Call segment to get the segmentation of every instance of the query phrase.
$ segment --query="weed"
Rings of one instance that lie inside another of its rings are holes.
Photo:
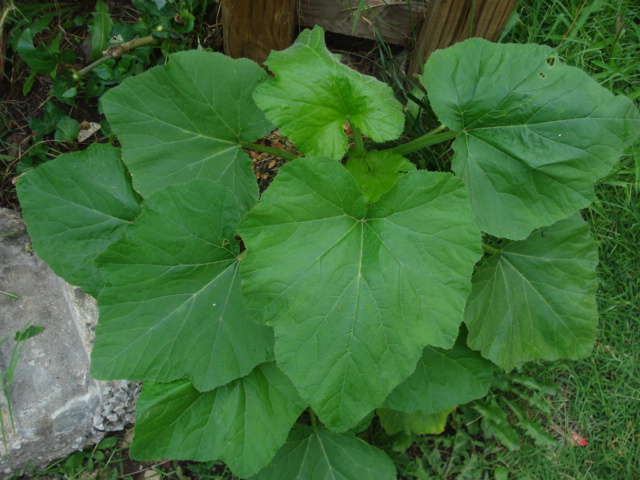
[[[15,370],[20,359],[27,340],[43,332],[46,327],[40,326],[33,326],[27,325],[21,330],[15,333],[14,342],[9,359],[9,363],[5,370],[0,373],[0,385],[2,394],[5,396],[7,408],[11,425],[15,430],[10,393],[11,385],[14,379]],[[4,418],[0,411],[0,428],[3,443],[6,448],[6,432]],[[0,291],[0,293],[6,295],[12,300],[19,299],[17,295],[4,291]],[[0,340],[0,346],[8,340],[8,336]]]

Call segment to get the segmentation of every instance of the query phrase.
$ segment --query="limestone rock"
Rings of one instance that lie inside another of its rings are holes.
[[[0,374],[9,368],[14,350],[14,334],[28,325],[40,325],[46,327],[43,332],[25,342],[11,381],[6,390],[11,400],[13,427],[6,397],[0,393],[0,405],[6,441],[0,443],[0,476],[31,466],[40,466],[101,440],[105,432],[120,429],[133,420],[135,398],[141,386],[127,382],[98,382],[89,375],[89,357],[98,315],[95,300],[56,276],[47,265],[33,251],[23,222],[18,214],[9,210],[0,209],[0,292],[0,340],[8,338],[0,347]]]

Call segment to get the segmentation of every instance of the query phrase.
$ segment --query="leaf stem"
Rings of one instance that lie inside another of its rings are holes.
[[[452,131],[442,132],[446,127],[442,125],[420,137],[407,143],[391,149],[394,153],[401,155],[405,155],[430,146],[450,140],[456,137],[460,133],[457,131]]]
[[[317,417],[315,413],[311,407],[308,408],[308,409],[312,426],[313,430],[317,430],[318,426],[318,421]]]
[[[366,151],[365,149],[362,135],[360,131],[350,119],[349,121],[349,125],[351,129],[355,146],[353,153],[356,156],[363,156]]]
[[[482,243],[482,250],[486,253],[493,254],[491,255],[497,254],[501,252],[501,250],[495,248],[488,245],[484,243]]]
[[[268,153],[273,155],[284,159],[288,161],[292,161],[301,156],[285,151],[271,147],[266,146],[253,143],[242,142],[240,145],[246,149]]]
[[[88,73],[95,68],[109,60],[114,57],[107,55],[100,58],[86,67],[76,72],[77,76],[80,78]]]

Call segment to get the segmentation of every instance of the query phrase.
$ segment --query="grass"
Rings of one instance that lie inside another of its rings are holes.
[[[548,426],[568,432],[576,431],[589,442],[587,446],[563,445],[547,450],[528,445],[516,452],[503,451],[496,456],[510,471],[510,479],[554,480],[559,479],[640,479],[640,341],[640,262],[638,254],[640,242],[640,150],[636,144],[619,163],[615,171],[596,186],[597,201],[583,213],[598,244],[600,259],[598,274],[600,285],[597,298],[600,314],[600,326],[593,354],[582,361],[561,361],[530,366],[522,372],[542,381],[551,381],[562,385],[562,394],[555,399]],[[505,40],[517,42],[545,43],[557,47],[565,62],[580,67],[612,91],[637,99],[640,91],[640,4],[628,1],[541,0],[534,2],[523,2],[517,11],[519,19]]]

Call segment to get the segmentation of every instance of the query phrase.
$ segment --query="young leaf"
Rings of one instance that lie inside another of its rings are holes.
[[[515,415],[519,424],[525,431],[528,436],[539,446],[544,447],[544,446],[551,447],[556,446],[557,442],[551,434],[544,430],[544,428],[536,421],[538,420],[528,418],[526,413],[519,407],[509,402],[508,405]]]
[[[255,141],[273,128],[253,101],[251,94],[255,86],[267,78],[267,74],[256,64],[246,59],[233,60],[221,54],[198,51],[188,51],[172,55],[167,64],[126,80],[119,86],[108,91],[102,98],[102,104],[109,123],[122,145],[124,162],[131,172],[136,190],[144,197],[168,185],[186,182],[196,178],[216,179],[235,192],[243,206],[253,205],[259,193],[249,158],[241,148],[240,143]]]
[[[487,436],[490,432],[505,446],[510,450],[514,451],[519,449],[519,436],[509,423],[506,413],[497,405],[495,401],[485,401],[477,400],[473,403],[473,407],[482,415],[484,422],[491,432],[484,431]]]
[[[23,31],[18,40],[16,47],[17,52],[22,60],[29,66],[34,73],[41,74],[48,74],[54,70],[57,65],[57,61],[47,47],[43,45],[34,46],[33,37],[45,28],[28,28]]]
[[[343,480],[360,479],[393,480],[397,477],[393,463],[385,453],[356,437],[349,435],[337,434],[323,428],[315,429],[299,424],[292,429],[288,441],[281,449],[268,467],[261,471],[250,480],[287,480],[310,479],[339,479]]]
[[[45,135],[54,132],[60,120],[66,117],[65,112],[52,101],[48,101],[42,109],[44,113],[42,118],[32,118],[28,123],[30,128],[41,135]]]
[[[347,169],[351,172],[358,185],[366,203],[374,203],[395,184],[402,174],[407,173],[416,169],[415,165],[405,158],[390,151],[373,151],[362,157],[350,157],[346,165]]]
[[[582,358],[590,353],[594,342],[598,318],[595,299],[597,284],[595,270],[598,262],[596,245],[589,233],[589,227],[577,214],[552,226],[533,232],[527,240],[509,243],[479,266],[473,277],[473,285],[465,314],[465,322],[469,328],[468,345],[504,369],[509,370],[527,361],[539,359]]]
[[[476,353],[458,341],[452,349],[447,350],[426,346],[413,374],[394,389],[384,402],[383,407],[403,412],[435,413],[485,396],[489,390],[495,366]]]
[[[404,121],[401,104],[395,99],[391,88],[372,77],[363,75],[340,63],[338,55],[331,54],[325,46],[323,30],[317,26],[312,30],[304,30],[293,45],[284,51],[271,53],[265,63],[276,76],[256,88],[254,97],[258,106],[264,110],[268,118],[285,134],[295,142],[300,151],[308,155],[324,156],[335,159],[342,159],[348,148],[348,141],[343,127],[348,120],[352,121],[365,135],[379,142],[396,139],[402,132]]]
[[[72,141],[77,139],[80,129],[80,124],[76,120],[71,118],[66,115],[57,122],[54,137],[55,141]]]
[[[52,270],[70,283],[79,286],[87,293],[95,296],[104,282],[93,262],[95,258],[110,244],[119,238],[126,227],[136,218],[140,211],[139,198],[132,188],[129,175],[120,159],[119,150],[110,146],[96,144],[83,151],[60,155],[57,159],[48,162],[20,177],[17,188],[24,216],[33,245],[39,256],[51,266]]]
[[[443,410],[429,413],[416,412],[412,413],[403,412],[385,408],[381,408],[377,410],[380,421],[387,434],[392,435],[402,432],[411,435],[424,435],[429,434],[436,435],[442,433],[446,425],[446,420],[449,415],[455,408],[455,406]]]
[[[479,256],[479,233],[474,224],[463,184],[451,174],[414,171],[402,176],[391,190],[368,208],[353,177],[337,162],[323,157],[307,157],[285,165],[256,208],[245,217],[239,231],[247,247],[247,255],[241,266],[243,294],[253,318],[276,328],[276,360],[325,424],[336,431],[346,431],[380,404],[393,388],[413,371],[425,344],[449,349],[455,341],[469,288],[469,276]]]
[[[471,39],[447,49],[434,52],[427,63],[422,80],[428,91],[431,105],[439,118],[449,129],[461,131],[453,145],[456,154],[452,162],[453,171],[467,184],[479,227],[490,235],[523,240],[533,229],[554,223],[589,205],[594,198],[593,184],[611,169],[624,150],[640,133],[640,114],[630,99],[614,95],[582,71],[561,63],[552,48],[543,46],[494,44],[481,39]]]
[[[137,401],[136,414],[136,431],[131,448],[132,457],[141,460],[152,460],[166,458],[201,461],[222,460],[239,476],[246,477],[253,475],[268,464],[286,440],[289,431],[305,406],[288,378],[272,362],[259,365],[248,375],[209,392],[201,393],[187,381],[182,380],[167,384],[145,383],[142,393]]]
[[[93,11],[93,18],[89,23],[89,32],[91,35],[91,44],[92,60],[95,60],[102,56],[102,52],[106,49],[109,36],[114,24],[110,17],[108,7],[104,1],[105,0],[97,0],[94,13]]]
[[[243,213],[232,192],[213,181],[200,179],[178,187],[168,187],[151,195],[144,201],[141,215],[120,240],[112,245],[96,260],[107,284],[98,298],[100,316],[92,358],[92,373],[96,378],[107,379],[122,378],[165,382],[188,377],[199,390],[207,391],[246,374],[270,355],[273,339],[270,329],[250,321],[239,292],[238,263],[239,244],[234,238],[236,226]]]
[[[17,342],[25,341],[38,335],[44,331],[46,327],[37,325],[33,325],[26,327],[20,331],[16,332],[14,337],[14,341]]]

